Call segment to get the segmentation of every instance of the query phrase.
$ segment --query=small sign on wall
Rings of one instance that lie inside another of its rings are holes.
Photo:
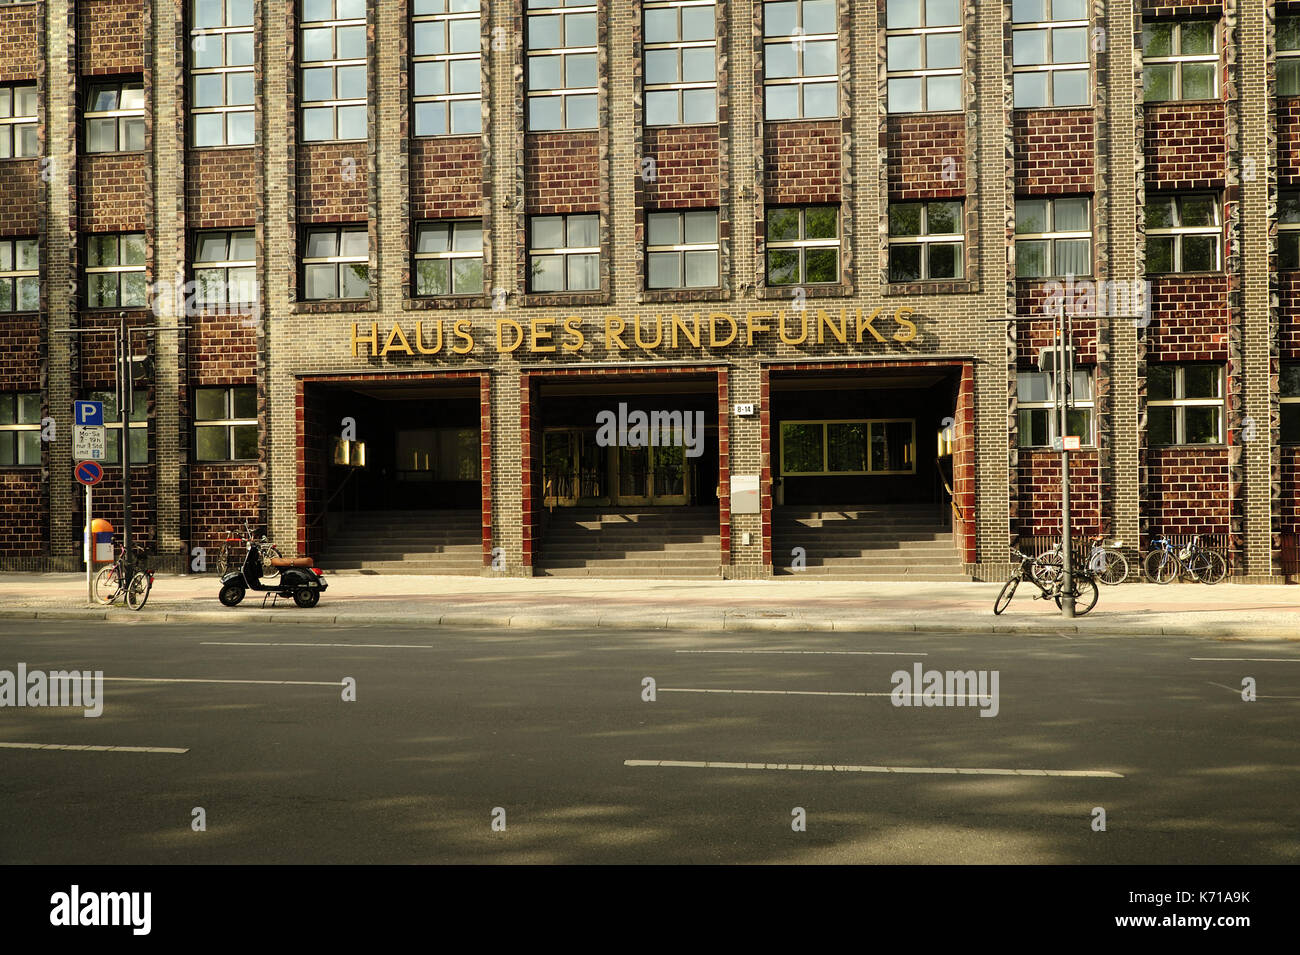
[[[732,514],[760,514],[759,479],[758,475],[740,475],[730,477],[730,501]]]
[[[752,403],[738,403],[734,405],[734,414],[739,417],[748,417],[755,415],[755,405]]]

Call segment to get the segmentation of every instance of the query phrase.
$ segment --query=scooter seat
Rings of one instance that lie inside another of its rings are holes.
[[[314,565],[312,559],[308,557],[301,557],[297,558],[271,558],[270,565],[275,568],[283,569],[288,568],[310,568]]]

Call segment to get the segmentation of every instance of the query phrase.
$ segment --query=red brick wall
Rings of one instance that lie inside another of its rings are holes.
[[[39,318],[35,316],[20,318],[6,314],[3,318],[4,348],[0,350],[0,391],[41,391],[40,363],[38,357],[39,335]]]
[[[1077,291],[1065,302],[1068,287],[1064,281],[1058,281],[1063,304],[1077,309],[1071,321],[1071,339],[1076,351],[1076,363],[1091,363],[1096,362],[1097,319],[1076,312],[1097,307],[1095,293],[1091,307],[1082,300],[1083,292]],[[1055,320],[1048,314],[1043,319],[1016,322],[1018,355],[1022,363],[1036,360],[1039,348],[1055,343]],[[1021,316],[1044,314],[1051,283],[1038,280],[1018,280],[1016,292],[1016,315]],[[1079,288],[1080,279],[1075,280],[1075,290]]]
[[[887,121],[886,136],[886,160],[889,199],[897,201],[965,196],[965,115],[935,114],[890,116]]]
[[[1290,361],[1300,360],[1300,271],[1279,271],[1278,276],[1279,307],[1278,311],[1279,333],[1279,341],[1282,359]]]
[[[368,217],[368,166],[365,143],[311,143],[298,145],[297,154],[297,199],[299,223],[338,222],[365,222]]]
[[[410,192],[411,216],[413,220],[479,217],[485,213],[483,194],[483,160],[480,137],[421,138],[412,140],[410,146]]]
[[[645,203],[648,208],[713,208],[720,204],[720,185],[718,175],[720,158],[718,128],[714,126],[647,128],[644,144],[645,155],[655,159],[655,177],[645,185]]]
[[[1155,0],[1145,0],[1140,5],[1144,17],[1181,16],[1203,19],[1216,18],[1221,15],[1222,9],[1220,3],[1206,3],[1201,0]]]
[[[1077,193],[1090,193],[1094,192],[1095,142],[1093,114],[1090,110],[1068,109],[1043,109],[1013,111],[1013,134],[1015,138],[1015,183],[1018,194],[1059,195]]]
[[[26,469],[0,470],[0,557],[39,557],[45,553],[48,543],[48,500],[39,469]]]
[[[254,149],[238,149],[189,150],[186,161],[186,213],[189,227],[195,229],[210,229],[250,227],[256,222],[256,209]]]
[[[771,123],[764,127],[765,196],[767,204],[837,203],[841,201],[841,164],[842,136],[840,120]]]
[[[80,72],[84,75],[104,75],[142,73],[145,68],[145,0],[78,0],[77,22]]]
[[[561,214],[597,211],[600,205],[599,182],[599,133],[575,132],[529,134],[525,138],[524,172],[525,182],[529,184],[525,201],[527,214]]]
[[[82,158],[79,173],[79,202],[80,228],[86,232],[108,232],[143,231],[149,226],[150,174],[148,153],[117,154],[87,155]]]
[[[1277,101],[1277,154],[1279,185],[1283,188],[1294,188],[1300,185],[1300,97],[1279,97]]]
[[[136,465],[133,461],[132,469],[132,528],[133,544],[142,546],[152,553],[155,539],[155,475],[153,466]],[[94,517],[108,520],[114,526],[114,542],[120,545],[123,541],[123,501],[120,465],[105,465],[104,478],[94,491]],[[73,495],[77,500],[78,522],[84,522],[83,495]]]
[[[1171,276],[1153,277],[1151,293],[1152,319],[1148,332],[1148,359],[1155,361],[1223,361],[1227,360],[1228,288],[1226,276],[1207,275]]]
[[[242,530],[245,521],[259,528],[264,524],[258,509],[258,465],[232,465],[192,464],[189,471],[191,516],[190,545],[207,547],[207,560],[211,570],[226,537],[232,529]]]
[[[39,231],[38,211],[39,193],[39,159],[0,161],[0,235],[13,236],[33,236]]]
[[[1166,534],[1225,533],[1229,530],[1228,452],[1226,448],[1153,448],[1148,451],[1148,496],[1147,511],[1149,532]]]
[[[82,390],[109,390],[114,388],[117,365],[114,354],[115,333],[119,324],[118,319],[119,309],[84,311],[80,317],[82,327],[103,329],[100,333],[78,335],[82,370],[81,385]],[[128,328],[157,324],[152,313],[142,309],[126,310]],[[140,336],[136,335],[137,349]]]
[[[1282,488],[1281,493],[1282,510],[1280,524],[1276,529],[1282,533],[1293,534],[1300,533],[1300,446],[1282,446],[1281,453]]]
[[[1061,460],[1058,451],[1023,451],[1019,452],[1019,529],[1022,536],[1059,535],[1061,530]],[[1071,519],[1073,534],[1093,534],[1101,532],[1101,483],[1097,452],[1093,450],[1073,453],[1070,460]]]
[[[1148,105],[1145,109],[1144,147],[1146,180],[1150,189],[1203,189],[1223,186],[1226,174],[1226,107],[1224,103],[1207,101]]]
[[[190,345],[190,369],[195,385],[226,385],[252,383],[256,374],[256,348],[255,327],[246,324],[248,315],[200,315],[189,316],[188,323],[195,328],[188,333]]]
[[[38,33],[38,17],[43,16],[45,11],[42,4],[30,4],[0,6],[0,82],[9,82],[35,78],[38,72],[41,52],[37,41]]]

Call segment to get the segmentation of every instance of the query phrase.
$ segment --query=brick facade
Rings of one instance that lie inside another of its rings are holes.
[[[1015,167],[1016,191],[1023,195],[1057,195],[1090,194],[1094,191],[1095,173],[1095,151],[1094,118],[1090,111],[1079,109],[1021,110],[1014,112],[1013,132],[1016,144]]]
[[[596,133],[577,132],[568,134],[550,133],[529,134],[525,138],[524,167],[525,181],[532,184],[525,199],[525,211],[531,215],[554,215],[598,211],[600,204],[600,178],[599,146]]]
[[[804,121],[769,124],[765,129],[764,152],[765,166],[764,177],[767,203],[771,205],[788,205],[822,203],[838,203],[841,198],[841,131],[837,122]]]

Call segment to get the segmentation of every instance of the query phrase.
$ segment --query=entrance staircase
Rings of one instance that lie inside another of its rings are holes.
[[[348,515],[342,527],[330,536],[325,554],[317,562],[317,566],[328,571],[380,574],[480,575],[484,565],[481,538],[480,512],[476,509],[414,510],[362,511]]]
[[[717,509],[704,507],[667,507],[623,510],[604,508],[557,508],[546,515],[541,548],[534,571],[540,576],[563,577],[609,577],[718,578],[721,573],[721,551]]]
[[[773,549],[774,573],[780,575],[890,581],[938,581],[969,582],[972,578],[963,572],[963,563],[950,529],[941,524],[935,505],[906,503],[871,506],[849,506],[844,508],[788,506],[773,509]],[[792,550],[797,547],[804,548],[806,566],[802,571],[792,570]]]

